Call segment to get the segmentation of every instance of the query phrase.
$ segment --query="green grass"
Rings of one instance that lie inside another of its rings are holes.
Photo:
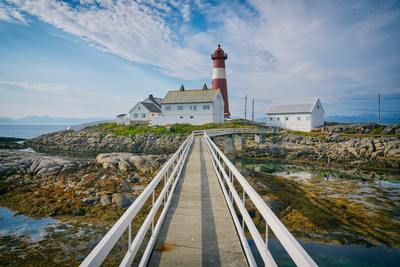
[[[212,123],[200,125],[182,124],[175,124],[168,126],[160,126],[138,125],[118,125],[115,123],[109,123],[92,126],[89,128],[104,130],[112,133],[116,135],[123,135],[125,136],[141,134],[146,134],[150,133],[158,135],[188,134],[196,130],[204,130],[222,128],[250,128],[255,126],[247,122],[237,120],[233,120],[225,123],[216,124],[218,123]]]
[[[313,132],[298,131],[292,130],[288,130],[280,133],[283,135],[288,134],[290,134],[303,136],[310,137],[321,138],[325,138],[326,134],[325,133]]]

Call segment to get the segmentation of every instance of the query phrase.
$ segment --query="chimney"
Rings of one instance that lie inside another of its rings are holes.
[[[182,84],[180,88],[180,91],[184,91],[185,90],[183,84]]]
[[[153,100],[154,99],[152,94],[150,94],[148,98],[151,100]]]
[[[208,88],[206,83],[204,83],[203,88],[203,90],[207,90]]]

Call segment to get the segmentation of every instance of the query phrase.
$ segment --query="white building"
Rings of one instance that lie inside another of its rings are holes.
[[[207,123],[224,123],[224,103],[220,89],[209,89],[204,84],[203,89],[195,90],[185,90],[182,84],[180,90],[174,91],[169,91],[165,97],[161,102],[162,115],[151,121],[151,124],[156,125],[163,125],[179,123],[185,123],[199,125]]]
[[[129,125],[130,121],[129,123],[129,116],[126,114],[120,114],[116,116],[116,123],[119,125]]]
[[[160,116],[161,114],[161,98],[154,98],[153,95],[149,95],[149,97],[144,100],[145,101],[139,102],[129,111],[130,121],[133,123],[148,123],[155,118]]]
[[[287,102],[276,102],[271,104],[266,114],[267,116],[267,125],[293,130],[310,131],[314,128],[318,127],[324,124],[324,111],[323,107],[318,97],[313,99],[301,99],[293,101]]]

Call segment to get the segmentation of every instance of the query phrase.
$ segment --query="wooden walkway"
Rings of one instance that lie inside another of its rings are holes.
[[[196,137],[185,168],[178,184],[164,223],[148,265],[153,266],[248,266],[247,262],[227,206],[224,199],[203,137]]]

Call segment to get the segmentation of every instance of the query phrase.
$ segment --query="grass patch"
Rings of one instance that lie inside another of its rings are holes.
[[[313,132],[298,131],[292,130],[289,130],[282,132],[279,134],[286,135],[296,135],[308,137],[312,137],[322,139],[326,137],[326,135],[325,133]]]
[[[189,134],[193,131],[198,130],[205,130],[223,128],[251,128],[255,126],[247,122],[237,120],[233,120],[225,123],[210,123],[201,125],[181,124],[175,124],[168,126],[160,126],[138,125],[119,125],[115,123],[107,123],[89,127],[94,130],[98,129],[107,131],[116,135],[122,135],[127,136],[131,135],[146,134],[166,135],[183,134]]]

